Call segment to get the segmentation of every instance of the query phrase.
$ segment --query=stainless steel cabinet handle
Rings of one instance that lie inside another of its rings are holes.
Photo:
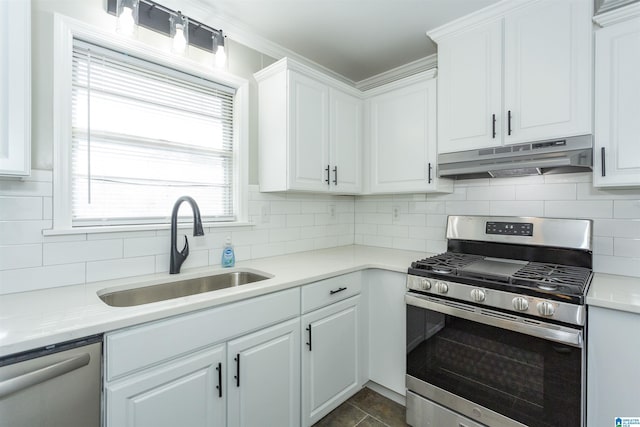
[[[309,351],[312,351],[312,327],[310,323],[307,329],[306,327],[306,329],[308,332],[309,341],[305,344],[309,346]]]
[[[430,161],[428,164],[428,183],[431,183],[432,181],[432,165]]]
[[[341,292],[347,290],[347,287],[339,287],[338,289],[334,290],[330,290],[330,295],[333,295]]]
[[[334,175],[334,179],[333,181],[334,185],[337,185],[338,181],[337,183],[337,167],[336,165],[333,169]]]
[[[327,165],[326,169],[325,167],[326,176],[325,183],[326,181],[327,185],[330,185],[330,165]]]
[[[606,166],[605,157],[605,147],[601,147],[601,174],[603,177],[606,176]]]
[[[0,399],[27,388],[73,371],[89,364],[90,360],[90,355],[85,353],[53,364],[25,374],[0,382]]]
[[[512,131],[512,125],[511,127],[512,119],[512,114],[511,110],[508,110],[508,135],[511,135]]]

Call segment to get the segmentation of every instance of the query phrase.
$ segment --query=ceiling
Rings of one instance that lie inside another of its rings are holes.
[[[436,53],[436,47],[424,32],[496,2],[498,0],[202,0],[218,17],[236,23],[269,41],[296,53],[341,75],[352,81],[357,82]]]

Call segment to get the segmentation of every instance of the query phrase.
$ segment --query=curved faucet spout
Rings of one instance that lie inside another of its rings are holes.
[[[185,235],[185,244],[181,252],[177,248],[177,222],[179,207],[185,201],[189,203],[193,211],[194,221],[193,236],[203,236],[204,234],[199,208],[194,199],[188,196],[183,196],[178,198],[174,205],[171,220],[171,237],[170,260],[170,274],[176,274],[180,272],[181,266],[189,254],[188,238]]]

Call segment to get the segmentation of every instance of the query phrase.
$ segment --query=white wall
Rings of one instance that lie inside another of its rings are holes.
[[[360,196],[355,199],[355,243],[359,244],[438,253],[446,251],[445,227],[447,215],[482,215],[535,216],[594,219],[594,271],[640,277],[640,189],[612,190],[594,190],[590,173],[571,174],[513,178],[466,180],[456,182],[452,194],[423,194],[384,196]],[[396,219],[393,214],[395,207],[399,213]]]

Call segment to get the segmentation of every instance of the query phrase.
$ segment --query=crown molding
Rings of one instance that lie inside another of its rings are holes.
[[[601,6],[600,11],[605,4],[612,5],[613,2],[617,5],[626,4],[626,6],[622,6],[597,15],[593,17],[593,21],[601,27],[605,27],[611,25],[636,18],[640,18],[640,2],[633,0],[633,3],[627,4],[629,0],[615,0],[614,2],[610,1],[608,2],[604,1]]]
[[[433,41],[437,43],[444,38],[466,30],[471,30],[476,27],[503,17],[509,13],[528,6],[532,3],[539,0],[529,0],[523,1],[503,0],[499,2],[462,17],[431,30],[426,33]]]
[[[384,72],[374,76],[358,81],[355,85],[355,87],[362,91],[365,91],[400,79],[432,69],[437,68],[437,57],[436,53],[431,55]]]
[[[399,80],[395,80],[367,90],[363,92],[364,97],[367,98],[391,91],[397,89],[408,86],[412,84],[426,81],[437,77],[437,68],[431,68],[431,69],[417,73]]]

